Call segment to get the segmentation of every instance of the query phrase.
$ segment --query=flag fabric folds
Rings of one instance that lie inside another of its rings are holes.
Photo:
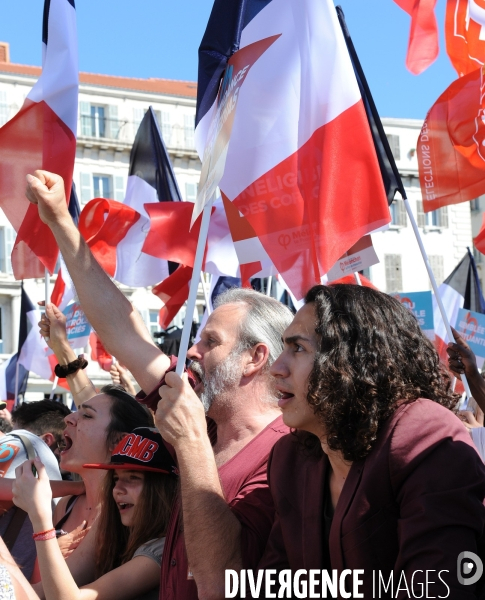
[[[91,349],[91,359],[97,361],[100,367],[104,370],[109,372],[114,361],[113,357],[105,348],[101,340],[97,334],[93,331],[92,331],[89,338],[89,342]]]
[[[439,294],[450,323],[452,327],[456,321],[459,309],[462,308],[480,313],[485,314],[485,301],[482,292],[475,262],[469,248],[467,253],[454,270],[439,287]],[[433,304],[435,339],[435,345],[442,361],[447,364],[446,346],[449,341],[446,333],[445,326],[437,305],[436,300],[433,296]]]
[[[483,34],[485,26],[485,0],[447,0],[445,30],[447,52],[450,59],[459,76],[464,76],[482,66],[485,62],[485,38]]]
[[[485,255],[485,213],[483,213],[482,218],[482,225],[480,230],[478,234],[474,239],[473,241],[474,245],[481,253]]]
[[[216,0],[200,49],[199,82],[196,136],[197,149],[202,157],[210,128],[219,127],[212,122],[219,101],[225,103],[224,89],[228,95],[245,75],[238,92],[224,171],[219,187],[226,198],[249,224],[260,243],[259,256],[268,257],[298,298],[302,297],[359,238],[390,222],[387,200],[363,102],[333,4],[330,0],[273,0],[261,3],[256,0]],[[216,82],[224,65],[228,65],[218,101]],[[256,61],[244,54],[264,41]],[[256,254],[249,262],[253,276],[260,260]],[[234,241],[241,236],[230,226]],[[227,28],[220,27],[227,15]],[[240,48],[228,61],[231,51]]]
[[[397,5],[410,15],[411,19],[411,24],[406,62],[406,66],[411,73],[418,75],[428,68],[437,58],[439,51],[438,27],[434,9],[436,4],[436,0],[394,0]]]
[[[453,82],[438,99],[428,113],[425,120],[418,139],[417,153],[424,211],[428,212],[450,204],[454,204],[470,200],[485,193],[485,75],[483,67]]]
[[[17,237],[12,254],[12,265],[16,279],[44,277],[44,267],[53,272],[57,261],[58,249],[51,231],[39,218],[37,208],[31,205],[25,196],[25,176],[40,168],[57,173],[63,177],[67,199],[70,195],[76,145],[78,79],[76,18],[74,0],[45,0],[42,37],[43,45],[43,68],[41,76],[27,96],[19,112],[0,129],[0,206],[17,233]]]

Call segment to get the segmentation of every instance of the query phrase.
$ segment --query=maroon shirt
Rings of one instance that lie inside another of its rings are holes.
[[[262,555],[274,520],[274,507],[267,481],[267,461],[271,450],[276,441],[289,432],[281,416],[272,422],[231,459],[219,468],[219,475],[225,498],[229,506],[242,525],[241,540],[243,568],[255,569]],[[167,534],[162,558],[160,592],[160,600],[189,600],[198,598],[197,587],[190,573],[185,549],[183,532],[179,530],[180,503],[177,502],[172,512]],[[209,427],[209,435],[213,444],[215,440],[215,428],[212,423]]]

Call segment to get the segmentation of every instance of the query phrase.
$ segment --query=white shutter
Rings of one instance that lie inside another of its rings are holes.
[[[92,123],[91,110],[90,103],[81,101],[79,104],[80,111],[81,131],[81,135],[86,136],[92,136]]]
[[[185,114],[184,117],[185,148],[190,149],[195,149],[194,138],[195,119],[193,115],[189,115]]]
[[[417,217],[417,221],[418,227],[425,228],[426,226],[426,215],[424,212],[423,206],[423,202],[421,201],[417,201],[416,205]]]
[[[186,183],[185,186],[185,199],[186,201],[195,202],[197,195],[197,184],[195,183]]]
[[[0,126],[1,126],[7,122],[9,114],[7,100],[7,95],[5,90],[0,90]]]
[[[123,176],[116,176],[112,179],[114,179],[114,199],[118,201],[123,202],[125,197],[125,191],[124,180]]]
[[[120,125],[118,119],[118,106],[114,105],[110,105],[107,107],[108,115],[108,137],[115,139],[119,139]]]
[[[170,112],[162,111],[161,114],[162,131],[162,135],[165,145],[168,146],[171,144],[172,131],[171,120],[171,116]]]
[[[141,122],[143,119],[145,112],[146,111],[142,108],[133,108],[133,136],[136,136],[139,127]]]
[[[88,202],[93,198],[92,185],[92,178],[90,173],[81,173],[80,176],[81,201],[84,204]]]
[[[407,216],[406,209],[404,203],[404,201],[398,199],[397,203],[399,208],[399,225],[403,227],[407,227]]]
[[[443,282],[444,278],[444,263],[442,255],[429,255],[428,257],[430,265],[436,280],[437,284],[439,285]],[[430,285],[430,289],[432,289],[431,284]]]
[[[438,210],[438,225],[443,228],[447,228],[449,227],[448,214],[448,206],[447,208],[446,206],[439,209]]]
[[[395,254],[391,255],[385,255],[384,258],[385,268],[386,290],[387,293],[402,292],[402,272],[401,255]]]

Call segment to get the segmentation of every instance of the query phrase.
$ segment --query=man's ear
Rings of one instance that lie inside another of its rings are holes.
[[[244,368],[243,376],[249,377],[254,375],[262,371],[267,364],[270,355],[268,346],[263,343],[258,343],[249,350],[250,357]]]
[[[52,450],[52,447],[57,445],[56,439],[54,435],[52,433],[48,432],[39,436]]]

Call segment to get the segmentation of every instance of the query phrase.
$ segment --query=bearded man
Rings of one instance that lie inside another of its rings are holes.
[[[167,370],[171,361],[155,345],[138,313],[99,266],[69,215],[61,176],[38,170],[28,177],[27,198],[38,207],[40,217],[53,233],[75,286],[84,312],[107,348],[123,364],[127,366],[150,400],[158,399],[160,383],[165,376],[155,417],[160,433],[175,448],[180,472],[181,494],[172,514],[162,560],[161,599],[224,598],[224,569],[255,568],[264,550],[274,518],[274,509],[266,478],[266,464],[272,445],[289,430],[282,422],[273,381],[268,369],[282,350],[281,335],[292,320],[291,312],[279,302],[251,290],[231,290],[224,295],[209,318],[198,342],[187,353],[198,381],[194,391],[188,384],[186,375],[182,378]],[[207,427],[206,414],[211,419]]]

